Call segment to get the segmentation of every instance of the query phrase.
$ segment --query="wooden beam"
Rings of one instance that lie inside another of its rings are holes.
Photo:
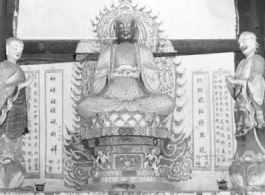
[[[238,45],[238,41],[235,39],[216,39],[196,40],[192,40],[188,39],[190,40],[171,40],[172,44],[177,52],[177,53],[182,55],[182,54],[186,55],[197,54],[218,53],[229,52],[239,52],[240,50]]]
[[[24,49],[23,53],[26,54],[74,54],[79,40],[23,40],[24,44]]]
[[[76,51],[76,47],[80,40],[23,40],[24,44],[24,51],[21,59],[19,64],[32,64],[51,63],[66,62],[75,61],[75,56],[79,55]],[[241,52],[236,39],[207,39],[203,40],[170,40],[174,49],[178,52],[169,52],[161,53],[155,52],[153,56],[158,57],[184,55],[204,54],[213,53],[236,52]],[[86,53],[84,54],[92,60],[97,60],[98,54],[100,53]]]
[[[170,40],[175,50],[177,50],[177,54],[180,55],[203,54],[210,53],[235,52],[240,51],[238,47],[237,39],[222,39],[188,40],[179,40],[173,39],[175,40]],[[24,53],[27,54],[75,54],[76,49],[77,45],[80,40],[23,40],[24,44]],[[168,55],[177,55],[173,52],[172,54],[168,51]],[[156,54],[159,55],[159,53]]]
[[[27,65],[44,64],[58,63],[67,62],[72,62],[76,61],[75,59],[75,55],[71,54],[26,54],[24,53],[18,63],[21,65]]]
[[[0,62],[5,60],[6,59],[5,48],[5,42],[6,36],[5,38],[6,20],[6,14],[7,0],[0,0]]]

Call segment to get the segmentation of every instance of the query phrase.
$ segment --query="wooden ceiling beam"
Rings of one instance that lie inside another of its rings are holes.
[[[204,54],[209,53],[237,52],[239,51],[238,44],[236,39],[205,39],[191,40],[189,39],[185,40],[183,39],[179,40],[173,39],[175,40],[170,40],[172,44],[178,55]],[[75,54],[76,49],[77,45],[80,40],[23,40],[24,44],[24,53],[27,54]],[[171,52],[167,52],[170,54]],[[173,51],[173,55],[175,54]],[[154,53],[158,55],[160,54]]]
[[[23,40],[24,44],[24,49],[20,64],[35,64],[64,62],[68,62],[75,61],[75,56],[79,55],[76,51],[77,46],[80,40]],[[155,52],[154,55],[155,57],[174,56],[184,55],[207,54],[214,53],[237,52],[237,53],[241,52],[236,39],[214,39],[182,40],[175,40],[170,40],[174,49],[174,50],[178,52],[165,52],[161,53]],[[92,60],[97,60],[98,54],[100,53],[83,53],[86,55]]]

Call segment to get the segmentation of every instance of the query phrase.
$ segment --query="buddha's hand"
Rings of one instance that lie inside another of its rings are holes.
[[[114,73],[110,76],[113,78],[122,77],[133,78],[137,78],[139,75],[139,71],[137,67],[133,67],[129,65],[124,65],[119,67],[115,69],[114,68]]]
[[[122,73],[123,77],[133,78],[137,78],[138,76],[138,72],[133,70],[124,70]]]
[[[9,153],[4,153],[6,154],[2,154],[0,158],[0,163],[4,164],[8,164],[14,161],[14,156]]]

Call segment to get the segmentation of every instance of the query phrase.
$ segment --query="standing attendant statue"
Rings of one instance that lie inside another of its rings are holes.
[[[240,35],[239,42],[240,48],[242,51],[246,58],[241,61],[237,68],[235,75],[227,78],[226,82],[229,92],[235,101],[234,110],[234,115],[236,126],[236,132],[235,134],[237,142],[237,147],[233,162],[229,169],[230,178],[234,186],[238,188],[244,188],[252,186],[261,187],[265,185],[265,130],[264,113],[265,109],[264,94],[265,87],[264,72],[264,59],[259,55],[255,54],[258,46],[255,34],[248,32],[244,32]]]
[[[26,100],[25,87],[29,86],[35,78],[34,75],[26,80],[24,72],[17,63],[21,56],[24,47],[23,43],[19,38],[11,37],[6,40],[6,50],[7,60],[0,63],[0,188],[20,188],[24,180],[26,174],[23,156],[22,155],[22,135],[28,132],[27,127],[27,113]]]

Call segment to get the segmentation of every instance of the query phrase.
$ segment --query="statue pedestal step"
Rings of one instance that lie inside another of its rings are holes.
[[[81,190],[100,191],[117,190],[117,191],[121,190],[146,191],[169,191],[174,190],[174,184],[170,183],[162,176],[158,175],[152,170],[106,170],[104,171],[98,171],[97,176],[88,180],[88,184],[81,187]]]
[[[100,178],[107,177],[126,177],[155,177],[156,175],[154,171],[150,168],[147,170],[142,169],[136,170],[132,170],[134,169],[128,170],[110,170],[98,171],[98,177],[102,177]]]
[[[107,191],[131,191],[135,192],[139,191],[154,192],[173,192],[178,190],[179,189],[175,189],[174,185],[169,183],[165,183],[147,182],[132,183],[122,182],[124,183],[121,182],[117,183],[100,183],[94,184],[96,183],[90,184],[88,184],[81,186],[81,190],[84,191],[102,191],[100,192]],[[130,189],[130,186],[132,186],[134,187]]]

